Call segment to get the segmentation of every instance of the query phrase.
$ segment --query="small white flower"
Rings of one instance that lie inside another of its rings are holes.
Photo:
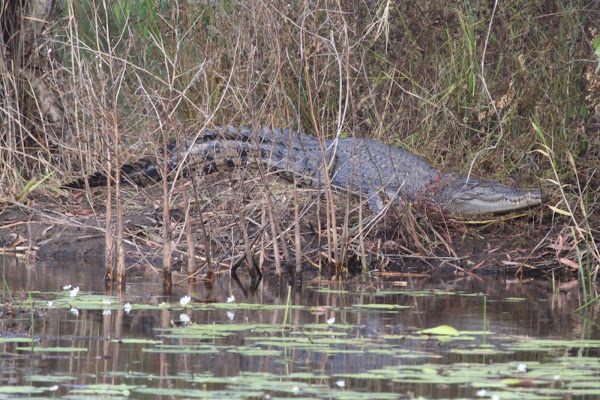
[[[129,313],[132,309],[132,305],[130,303],[126,303],[124,306],[124,311],[129,314]]]
[[[495,394],[491,396],[491,400],[500,400],[500,396],[497,394]]]
[[[181,313],[179,317],[180,321],[185,325],[185,324],[189,324],[191,321],[190,317],[186,314]]]
[[[79,310],[75,308],[71,308],[70,311],[73,315],[78,316],[79,314]]]
[[[181,306],[185,307],[191,300],[191,297],[189,296],[185,296],[181,298],[180,301]]]
[[[63,290],[67,290],[71,289],[72,285],[65,285],[67,286],[63,286]]]
[[[552,379],[556,381],[560,380],[560,375],[554,375]]]
[[[104,305],[108,305],[112,304],[112,301],[108,299],[104,299],[102,300]]]
[[[235,302],[235,298],[232,294],[231,296],[227,298],[227,303],[230,303]]]
[[[53,306],[53,301],[48,301],[47,304],[48,308],[52,308]]]
[[[476,394],[477,396],[482,397],[486,395],[487,394],[487,390],[485,389],[481,389],[476,392]]]
[[[166,305],[166,303],[164,302],[161,303],[157,306],[161,307],[165,307]]]
[[[47,390],[50,391],[54,391],[58,390],[59,386],[57,385],[53,385],[55,386],[48,387]]]
[[[73,288],[70,292],[70,297],[76,297],[80,289],[78,288],[80,287],[77,287]]]
[[[111,310],[103,310],[103,314],[104,316],[111,315]]]
[[[341,388],[345,387],[345,380],[341,379],[335,382],[336,385]]]
[[[335,317],[333,317],[331,318],[326,321],[328,325],[333,325],[331,324],[335,323]]]
[[[233,320],[235,315],[235,313],[230,311],[229,311],[226,313],[229,320]]]
[[[298,394],[300,392],[300,388],[298,386],[294,386],[292,389],[292,391],[294,394]]]
[[[527,365],[524,363],[519,363],[517,367],[517,371],[520,373],[524,373],[527,372]]]

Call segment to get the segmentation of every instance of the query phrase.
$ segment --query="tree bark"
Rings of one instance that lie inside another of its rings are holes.
[[[52,66],[54,58],[52,43],[47,35],[47,30],[55,5],[55,0],[10,0],[6,2],[1,1],[0,18],[0,117],[2,126],[1,137],[2,159],[12,166],[21,166],[25,164],[24,150],[32,145],[44,152],[54,136],[64,137],[65,132],[70,132],[65,127],[64,109],[59,95],[60,91],[54,77]],[[12,168],[2,168],[2,175],[10,175]],[[18,182],[18,174],[12,170],[14,176],[12,182]],[[26,173],[27,169],[22,169],[21,173]]]

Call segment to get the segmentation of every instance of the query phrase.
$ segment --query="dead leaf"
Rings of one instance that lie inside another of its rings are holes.
[[[562,264],[573,270],[577,271],[580,269],[578,264],[566,258],[559,258],[558,261]]]

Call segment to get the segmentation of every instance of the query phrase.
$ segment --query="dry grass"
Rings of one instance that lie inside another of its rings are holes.
[[[15,71],[3,71],[3,88],[9,95],[2,103],[4,139],[0,154],[3,197],[22,202],[31,188],[27,183],[53,173],[44,186],[57,189],[65,180],[136,160],[143,155],[158,155],[164,143],[195,135],[206,127],[250,125],[298,129],[320,137],[365,136],[412,150],[443,170],[472,173],[518,185],[542,186],[550,190],[552,206],[571,205],[570,215],[545,215],[551,226],[573,227],[592,248],[600,182],[596,171],[600,149],[600,89],[592,43],[600,34],[594,2],[519,1],[498,3],[354,1],[204,1],[142,2],[121,0],[93,9],[84,2],[68,2],[48,35],[46,45],[53,50],[43,82],[58,94],[62,120],[50,122],[32,82],[12,80]],[[352,201],[327,192],[324,197],[288,186],[272,188],[267,171],[253,172],[235,171],[216,193],[205,178],[187,182],[189,210],[182,206],[182,183],[165,182],[160,202],[155,192],[147,199],[165,210],[160,230],[148,233],[154,243],[174,243],[174,249],[187,247],[184,220],[203,217],[210,244],[200,236],[194,240],[201,254],[209,246],[216,264],[227,264],[251,253],[292,273],[300,268],[294,260],[307,259],[338,274],[355,257],[362,265],[385,263],[381,243],[396,242],[395,250],[405,255],[456,257],[448,223],[440,218],[433,222],[410,211],[390,212],[377,224],[370,224]],[[593,254],[585,268],[595,272],[599,261],[597,252]],[[126,215],[136,205],[123,198]]]

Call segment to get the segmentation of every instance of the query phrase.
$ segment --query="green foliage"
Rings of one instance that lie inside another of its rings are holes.
[[[112,7],[113,15],[120,31],[126,28],[130,23],[134,23],[134,30],[141,34],[144,38],[148,39],[152,34],[155,38],[159,36],[159,10],[163,11],[167,9],[168,3],[163,0],[159,2],[158,7],[153,0],[116,0]]]

